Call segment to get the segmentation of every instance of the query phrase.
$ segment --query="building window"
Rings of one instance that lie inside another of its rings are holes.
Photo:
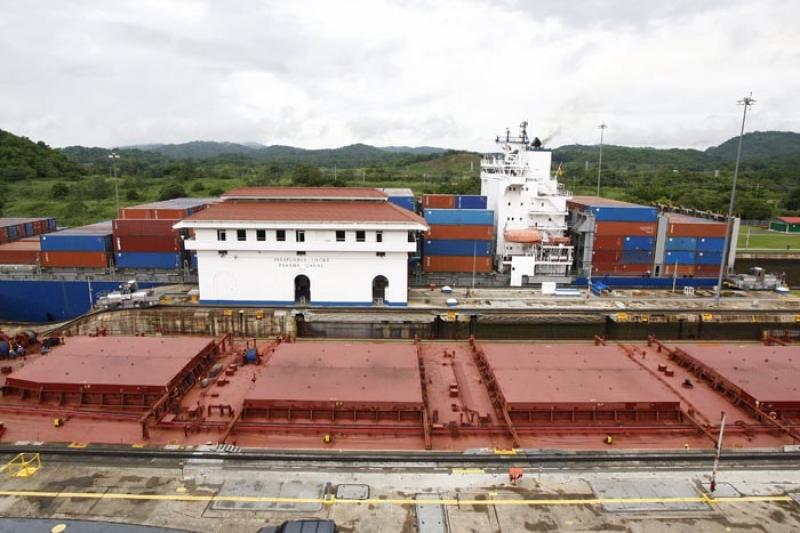
[[[305,231],[303,230],[297,230],[296,233],[296,242],[305,242]]]
[[[383,242],[383,232],[381,231],[376,231],[376,242],[380,243]]]
[[[305,256],[306,254],[306,252],[304,251],[297,251],[296,254],[298,256]]]
[[[341,230],[337,230],[336,233],[336,241],[339,242],[344,242],[345,240],[345,231]]]
[[[365,242],[365,231],[361,230],[357,230],[359,231],[356,231],[356,241],[359,242]]]
[[[376,256],[379,257],[385,257],[386,253],[384,252],[376,252]]]
[[[407,238],[407,242],[411,243],[416,242],[415,236],[413,231],[409,231],[408,234]]]
[[[217,230],[217,240],[220,241],[226,241],[226,231],[224,230]]]
[[[237,231],[237,240],[240,241],[246,241],[247,238],[246,231],[247,230],[239,229]]]
[[[266,230],[256,230],[256,233],[257,241],[265,241],[266,239]]]
[[[276,230],[276,240],[281,242],[286,241],[286,231],[284,230]]]

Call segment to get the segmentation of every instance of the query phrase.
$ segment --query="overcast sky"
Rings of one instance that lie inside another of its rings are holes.
[[[77,144],[105,146],[207,140],[332,147],[361,142],[377,145],[430,145],[481,150],[493,149],[493,136],[527,118],[530,134],[549,139],[549,145],[598,142],[598,124],[605,120],[607,143],[705,148],[737,135],[742,112],[735,102],[751,90],[758,103],[748,121],[748,130],[800,130],[800,2],[789,0],[682,0],[490,1],[410,0],[231,1],[155,0],[20,1],[0,0],[0,128],[57,146]]]

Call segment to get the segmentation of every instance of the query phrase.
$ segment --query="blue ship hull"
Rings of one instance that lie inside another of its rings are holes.
[[[96,302],[97,294],[117,290],[120,281],[91,281],[91,290],[89,281],[4,280],[0,280],[0,320],[14,322],[27,322],[38,323],[57,322],[71,319],[87,312],[91,307],[89,294],[92,293],[91,302]],[[139,283],[139,288],[147,288],[162,285],[158,283]]]

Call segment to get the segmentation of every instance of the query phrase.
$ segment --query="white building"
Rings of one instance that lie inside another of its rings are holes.
[[[512,137],[508,131],[504,138],[497,137],[496,142],[501,148],[501,153],[485,156],[481,162],[481,194],[487,196],[487,207],[494,211],[495,222],[496,262],[500,271],[510,271],[512,287],[526,283],[567,279],[573,260],[573,249],[567,236],[567,211],[566,202],[570,194],[563,190],[551,172],[552,153],[542,149],[539,140],[530,141],[526,132],[527,122],[522,122],[518,137]]]
[[[387,201],[387,195],[375,189],[320,187],[247,187],[230,191],[218,203],[179,222],[174,228],[194,229],[194,238],[185,240],[185,248],[197,252],[200,303],[252,305],[371,305],[375,303],[400,306],[407,305],[407,269],[409,252],[416,251],[416,233],[427,229],[424,219]]]

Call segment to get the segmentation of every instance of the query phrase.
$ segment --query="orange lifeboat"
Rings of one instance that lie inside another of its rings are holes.
[[[542,237],[539,231],[534,229],[519,229],[517,230],[508,230],[504,232],[504,237],[507,242],[512,242],[524,244],[534,244],[542,242]]]

